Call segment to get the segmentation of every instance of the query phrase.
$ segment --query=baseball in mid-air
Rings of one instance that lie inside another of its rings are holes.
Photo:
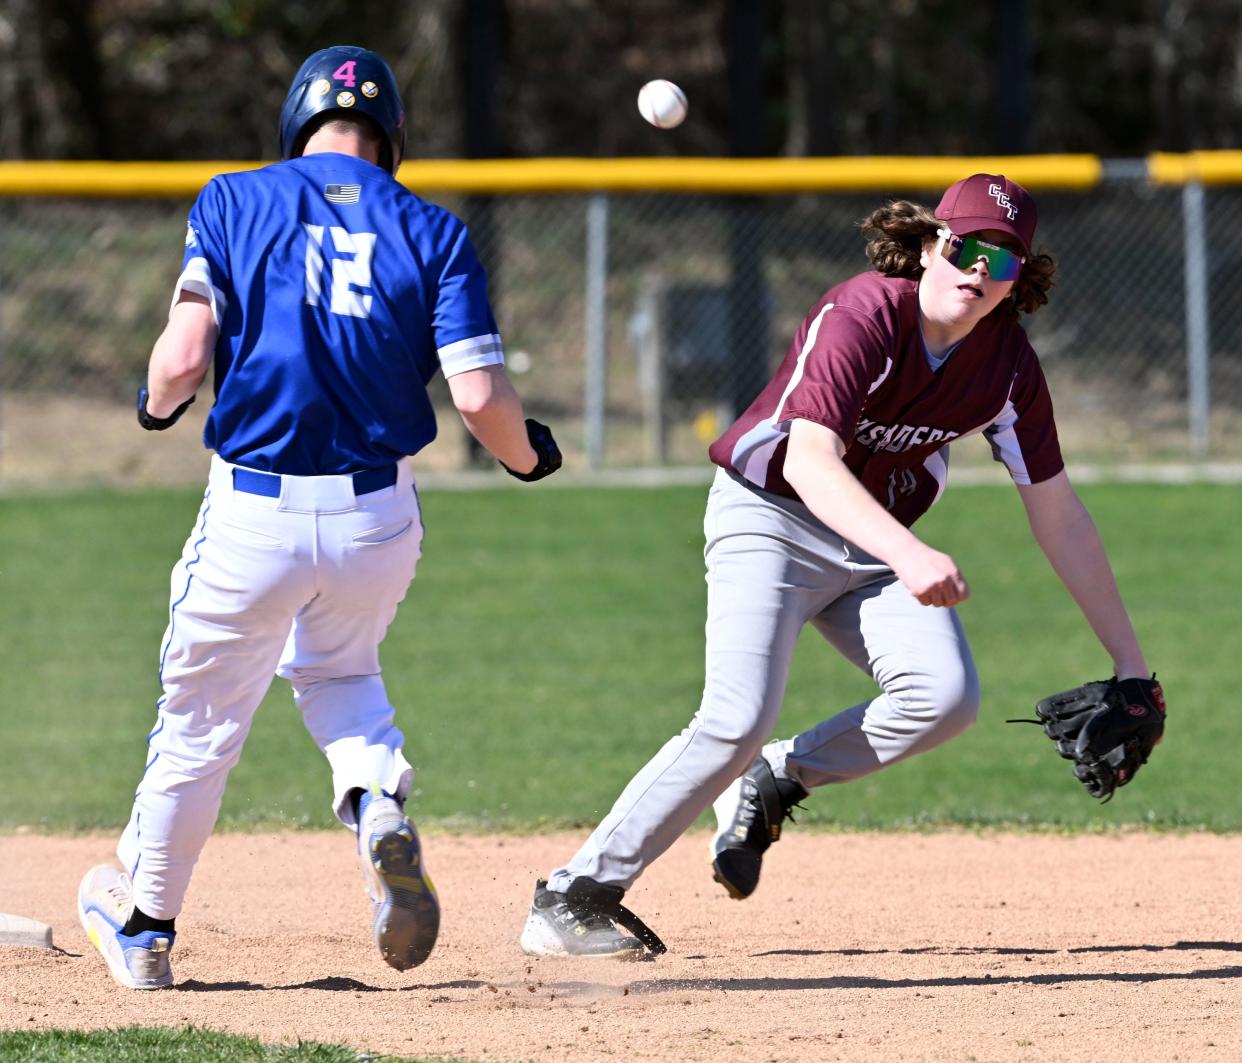
[[[643,118],[652,125],[661,129],[671,129],[681,124],[687,116],[688,106],[685,94],[680,87],[668,80],[657,79],[645,83],[638,93],[638,108]]]

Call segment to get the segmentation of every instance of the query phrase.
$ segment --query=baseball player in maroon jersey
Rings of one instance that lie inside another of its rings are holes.
[[[698,713],[638,773],[576,856],[539,882],[520,945],[538,955],[632,956],[664,947],[620,902],[627,888],[713,802],[719,828],[712,841],[713,876],[735,899],[749,896],[758,884],[763,853],[777,837],[790,808],[818,786],[855,780],[962,734],[978,715],[980,685],[955,607],[971,590],[954,559],[910,530],[945,489],[951,441],[981,432],[1016,484],[1036,540],[1082,611],[1122,681],[1150,675],[1097,531],[1065,473],[1046,381],[1019,318],[1045,304],[1056,267],[1050,256],[1032,251],[1037,208],[1026,190],[1001,175],[975,174],[948,188],[935,211],[902,200],[877,209],[863,224],[872,269],[830,289],[806,316],[774,378],[709,451],[717,469],[705,516],[708,604],[705,690]],[[876,681],[879,693],[788,740],[767,742],[777,719],[796,642],[806,623]]]

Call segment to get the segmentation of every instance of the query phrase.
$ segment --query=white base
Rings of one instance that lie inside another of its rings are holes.
[[[10,945],[43,948],[53,948],[52,927],[27,917],[0,913],[0,945]]]

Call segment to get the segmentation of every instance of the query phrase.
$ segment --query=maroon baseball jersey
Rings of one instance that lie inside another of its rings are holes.
[[[847,445],[844,462],[868,490],[899,521],[909,527],[938,499],[947,481],[949,442],[981,431],[1016,483],[1034,484],[1055,476],[1063,467],[1050,398],[1042,370],[1022,328],[1014,318],[996,310],[978,323],[937,371],[929,366],[919,324],[917,281],[867,271],[829,290],[804,320],[776,375],[750,406],[709,449],[712,461],[770,492],[798,498],[782,473],[791,422],[799,417],[831,428]]]

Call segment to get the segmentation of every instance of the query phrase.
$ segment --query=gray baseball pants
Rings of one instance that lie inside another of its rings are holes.
[[[888,567],[832,532],[800,503],[760,491],[722,470],[711,486],[704,523],[708,592],[705,687],[700,707],[686,728],[664,745],[623,790],[615,805],[570,862],[549,875],[549,888],[563,892],[578,875],[626,888],[700,816],[762,749],[777,775],[794,779],[807,789],[856,779],[945,742],[965,730],[978,715],[978,678],[955,610],[921,606]],[[798,635],[808,622],[849,660],[877,680],[880,695],[838,713],[788,741],[766,743],[776,724]]]

